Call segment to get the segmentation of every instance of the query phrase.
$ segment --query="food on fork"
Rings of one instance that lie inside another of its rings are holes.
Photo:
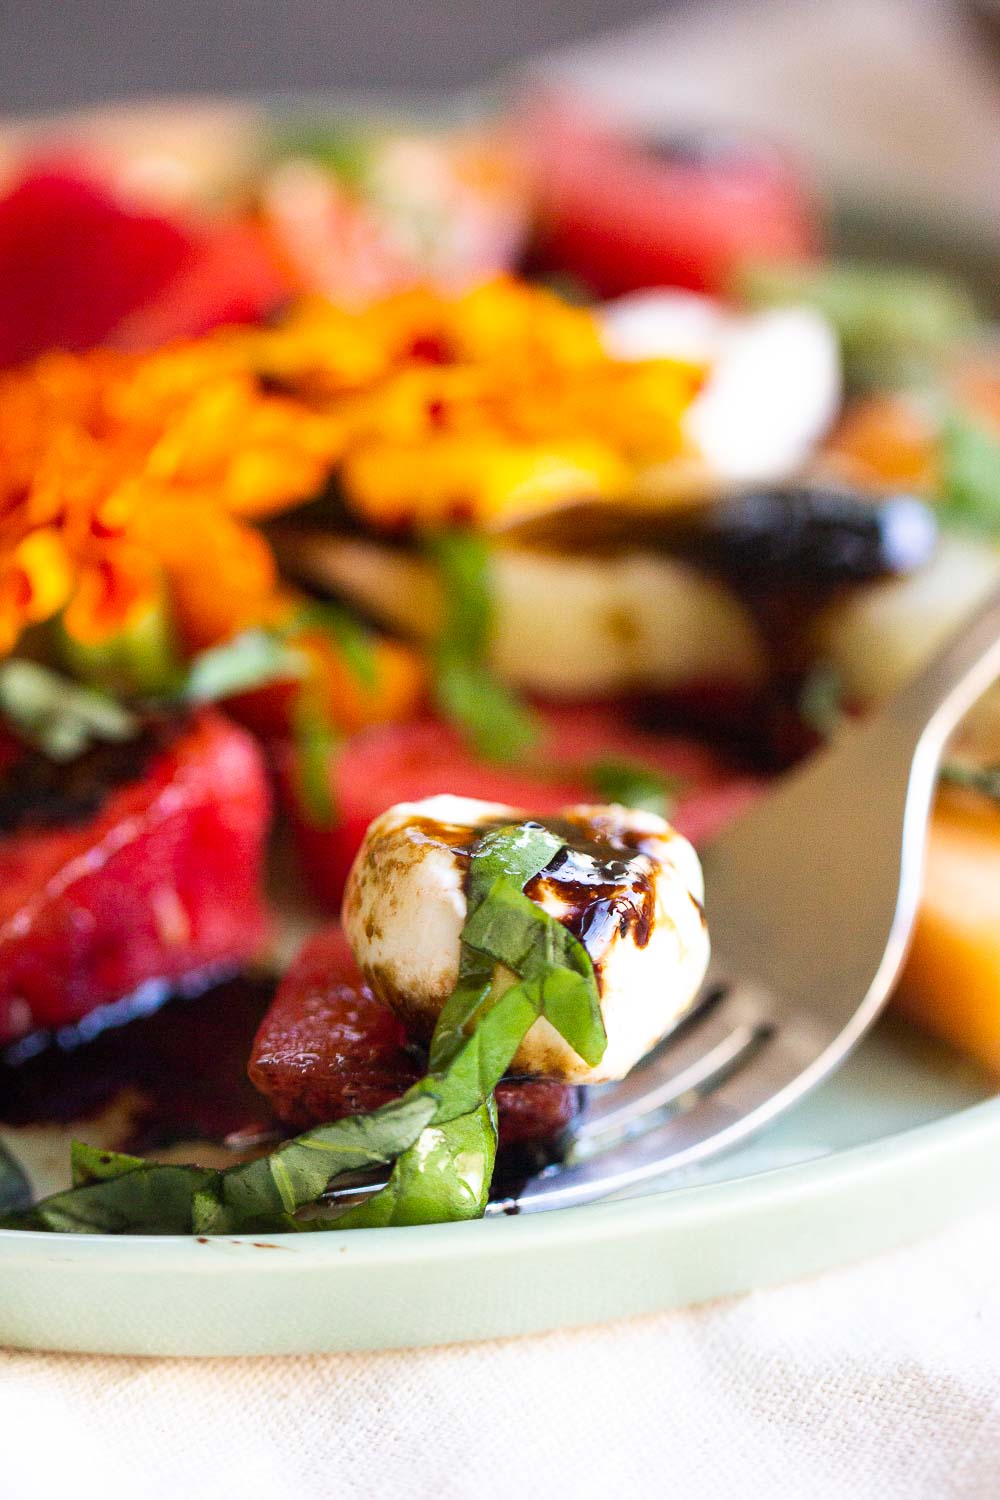
[[[515,1070],[578,1084],[621,1079],[685,1012],[698,991],[709,959],[700,867],[692,846],[660,817],[615,806],[570,806],[537,826],[511,807],[444,795],[390,808],[370,826],[347,882],[343,907],[344,929],[362,972],[376,995],[397,1012],[412,1033],[429,1040],[459,979],[462,935],[470,916],[466,883],[470,851],[489,829],[524,824],[558,833],[559,849],[524,888],[524,895],[571,933],[593,964],[606,1043],[599,1061],[588,1063],[543,1015],[534,1023],[511,1061]],[[500,963],[493,973],[491,995],[498,1000],[516,974]]]
[[[421,1048],[411,1038],[397,1015],[373,995],[361,974],[341,927],[334,925],[310,938],[282,979],[276,995],[254,1038],[247,1072],[285,1124],[300,1129],[379,1107],[404,1093],[422,1074]],[[556,1147],[579,1108],[579,1091],[555,1078],[519,1077],[502,1080],[496,1088],[498,1147]]]

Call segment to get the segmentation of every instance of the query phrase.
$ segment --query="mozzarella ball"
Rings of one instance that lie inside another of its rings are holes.
[[[691,845],[658,815],[622,808],[579,805],[564,809],[549,824],[567,842],[564,850],[524,888],[527,895],[580,939],[593,962],[608,1043],[602,1062],[590,1068],[543,1017],[532,1024],[513,1061],[511,1071],[588,1084],[622,1078],[676,1022],[694,1000],[708,965],[709,943],[702,905],[703,885],[699,861]],[[467,913],[465,884],[472,844],[490,827],[528,821],[530,814],[504,805],[444,795],[392,807],[370,825],[349,876],[342,911],[344,930],[365,978],[379,998],[395,1010],[413,1034],[427,1040],[457,981],[461,936]],[[516,976],[499,964],[494,977],[495,995],[516,982]]]
[[[490,647],[491,666],[506,681],[551,700],[609,696],[637,688],[668,689],[694,681],[716,681],[753,689],[767,679],[768,661],[764,640],[749,608],[722,582],[674,558],[642,550],[600,559],[510,546],[493,552],[494,625]],[[363,538],[331,536],[309,540],[308,553],[291,553],[295,562],[325,587],[349,598],[390,629],[433,640],[440,618],[440,594],[432,571],[419,559]]]
[[[714,300],[683,292],[649,291],[625,297],[603,309],[604,342],[610,353],[620,359],[676,358],[706,365],[705,384],[684,415],[684,431],[693,448],[717,477],[730,482],[772,481],[789,476],[805,462],[833,422],[841,402],[841,371],[837,338],[830,324],[818,312],[802,307],[779,308],[752,315],[732,313]]]

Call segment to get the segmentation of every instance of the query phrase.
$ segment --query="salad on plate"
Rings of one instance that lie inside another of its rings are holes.
[[[655,144],[626,137],[570,100],[539,98],[490,119],[441,124],[270,115],[229,106],[129,111],[9,129],[0,136],[0,1205],[4,1229],[113,1234],[322,1232],[475,1218],[567,1151],[590,1089],[622,1078],[691,1011],[708,967],[711,924],[696,849],[765,793],[770,780],[898,686],[1000,581],[1000,367],[988,322],[962,286],[917,268],[843,261],[832,252],[818,196],[799,165],[765,142],[702,134]],[[1000,1068],[1000,699],[979,704],[949,756],[933,821],[924,905],[896,1004],[907,1017],[995,1071]],[[57,1169],[33,1147],[54,1133],[71,1147]]]

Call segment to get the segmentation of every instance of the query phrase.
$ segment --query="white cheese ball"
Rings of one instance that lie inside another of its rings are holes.
[[[567,851],[527,885],[525,893],[582,939],[594,965],[608,1045],[600,1063],[590,1068],[543,1017],[532,1025],[513,1060],[511,1071],[587,1085],[622,1078],[669,1030],[695,998],[708,965],[709,943],[702,905],[703,885],[699,861],[691,845],[659,816],[615,806],[575,806],[563,809],[551,825],[567,840]],[[398,1013],[413,1034],[427,1039],[457,980],[461,934],[467,911],[465,883],[471,845],[486,827],[527,821],[531,815],[504,805],[445,795],[392,807],[370,825],[349,876],[342,911],[344,929],[361,970],[375,993]],[[497,992],[517,981],[511,971],[497,965]]]
[[[630,360],[664,357],[690,360],[707,365],[706,383],[684,415],[683,426],[690,443],[716,476],[731,482],[766,482],[788,477],[806,461],[833,422],[842,399],[839,347],[833,327],[818,313],[806,307],[785,307],[752,314],[734,313],[712,299],[679,291],[651,290],[630,295],[606,306],[601,314],[605,345],[614,357]]]

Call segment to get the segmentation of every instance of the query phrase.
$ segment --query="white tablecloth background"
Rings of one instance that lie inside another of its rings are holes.
[[[794,1285],[704,1307],[593,1329],[431,1351],[247,1361],[137,1360],[0,1352],[0,1497],[4,1500],[241,1497],[467,1497],[666,1495],[784,1500],[997,1500],[1000,1495],[1000,1210],[959,1225],[924,1244]],[[793,139],[815,154],[830,175],[906,204],[933,195],[940,206],[996,222],[998,95],[985,56],[931,4],[904,0],[748,0],[730,15],[708,5],[547,63],[550,73],[580,81],[645,124],[692,117],[746,120]]]
[[[422,1500],[661,1496],[739,1500],[995,1500],[1000,1493],[1000,1221],[999,1211],[969,1221],[930,1242],[799,1283],[693,1309],[584,1330],[424,1351],[250,1360],[115,1359],[10,1352],[0,1356],[0,1494],[6,1500],[125,1500],[282,1500],[310,1496],[357,1500],[400,1495]]]

